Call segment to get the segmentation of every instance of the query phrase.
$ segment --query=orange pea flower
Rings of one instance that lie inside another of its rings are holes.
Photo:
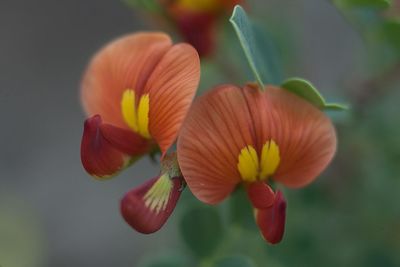
[[[162,153],[160,175],[127,193],[121,201],[121,212],[126,222],[139,232],[151,233],[160,229],[172,212],[179,198],[183,184],[183,179],[176,162],[176,157],[165,153],[176,140],[178,132],[190,106],[198,85],[200,74],[200,62],[196,50],[188,44],[173,44],[167,35],[160,33],[137,33],[122,37],[108,44],[93,57],[86,71],[82,84],[81,96],[84,109],[89,117],[85,122],[81,146],[81,159],[84,167],[88,173],[100,179],[104,179],[114,175],[139,157],[159,147]]]
[[[263,93],[252,83],[241,88],[231,85],[222,85],[209,92],[197,100],[193,105],[182,127],[178,140],[178,160],[183,175],[190,189],[197,198],[208,204],[217,204],[223,200],[240,184],[244,185],[255,212],[256,222],[264,238],[272,244],[279,242],[283,237],[285,221],[286,203],[280,190],[274,193],[268,183],[272,180],[291,188],[299,188],[311,183],[327,166],[332,159],[336,149],[336,136],[334,128],[328,117],[314,106],[303,99],[283,89],[267,86]]]
[[[158,146],[164,155],[176,139],[178,131],[190,106],[199,82],[200,66],[198,55],[194,48],[187,44],[179,44],[173,45],[170,38],[162,33],[137,33],[122,37],[108,44],[93,57],[87,69],[82,82],[81,98],[85,111],[90,118],[86,120],[84,130],[81,147],[81,157],[83,165],[88,173],[99,178],[106,178],[115,174],[126,166],[133,160]]]
[[[186,41],[194,46],[201,56],[208,56],[212,54],[215,48],[216,29],[219,19],[220,19],[230,13],[235,5],[244,1],[240,0],[165,0],[161,2],[167,7],[167,12],[170,17],[177,26],[179,31]]]

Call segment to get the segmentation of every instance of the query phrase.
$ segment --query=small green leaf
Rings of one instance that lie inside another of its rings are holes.
[[[255,265],[253,261],[249,258],[244,256],[236,255],[232,256],[229,256],[221,259],[216,262],[213,266],[214,267],[255,267]]]
[[[384,9],[390,7],[391,3],[391,0],[335,0],[335,3],[338,5],[342,7],[360,7],[371,8]]]
[[[283,80],[283,69],[281,55],[279,50],[272,35],[265,31],[263,28],[256,24],[253,25],[253,30],[257,47],[262,49],[257,50],[260,52],[261,59],[261,67],[260,71],[264,71],[260,74],[263,74],[263,80],[267,80],[270,84],[280,84]]]
[[[217,211],[214,207],[204,206],[193,207],[185,212],[182,218],[180,229],[183,239],[187,245],[193,252],[196,256],[201,257],[212,255],[222,240],[224,233],[224,229],[222,225],[221,219]]]
[[[303,98],[317,107],[322,110],[338,110],[338,111],[347,109],[347,107],[341,104],[335,103],[327,103],[323,97],[319,92],[309,81],[299,78],[292,78],[285,81],[281,86],[285,89]]]
[[[240,5],[236,5],[231,16],[230,21],[234,28],[238,38],[248,62],[257,82],[263,91],[265,85],[262,76],[262,65],[260,61],[261,59],[257,50],[253,31],[252,26],[249,20],[245,11]]]

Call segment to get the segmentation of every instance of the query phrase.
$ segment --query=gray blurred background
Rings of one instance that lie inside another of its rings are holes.
[[[119,214],[118,202],[124,192],[157,173],[156,169],[146,157],[118,178],[105,182],[98,182],[87,175],[81,166],[79,153],[82,128],[84,117],[78,97],[80,79],[86,64],[93,53],[107,41],[124,33],[148,28],[133,12],[120,1],[88,0],[53,1],[49,0],[22,1],[0,0],[0,248],[0,267],[66,266],[135,266],[145,256],[174,250],[182,246],[180,239],[176,232],[176,220],[174,216],[161,231],[151,236],[138,235],[124,223]],[[303,68],[293,69],[291,75],[302,76],[311,80],[329,95],[329,87],[345,79],[346,74],[355,70],[353,58],[362,48],[361,41],[330,4],[321,0],[260,1],[257,12],[269,14],[278,22],[285,17],[290,17],[294,27],[295,41],[302,57],[298,59]],[[324,68],[319,67],[325,61]]]

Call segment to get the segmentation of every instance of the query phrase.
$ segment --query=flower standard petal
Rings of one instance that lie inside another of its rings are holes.
[[[149,115],[148,122],[150,135],[154,138],[163,153],[175,142],[178,132],[191,104],[199,82],[200,74],[200,64],[198,55],[194,48],[186,44],[179,44],[173,46],[163,57],[155,68],[146,85],[143,94],[149,94]]]
[[[83,79],[81,94],[82,103],[86,112],[90,116],[100,114],[106,123],[110,123],[118,127],[126,128],[128,127],[123,118],[121,111],[121,101],[123,92],[127,89],[131,89],[135,91],[137,95],[141,95],[141,93],[147,80],[158,63],[172,45],[170,38],[166,34],[160,33],[144,33],[146,32],[127,35],[110,42],[95,55],[90,62]]]
[[[183,125],[178,139],[178,143],[177,147],[179,164],[184,177],[194,195],[202,201],[210,204],[214,204],[219,202],[229,195],[241,179],[237,166],[238,162],[238,156],[243,148],[253,144],[253,135],[252,128],[250,124],[250,117],[245,99],[240,89],[232,85],[223,85],[207,93],[195,101]]]
[[[284,184],[289,187],[301,187],[313,181],[326,167],[333,158],[336,148],[336,134],[332,123],[328,117],[322,112],[311,104],[299,97],[285,90],[273,87],[268,87],[264,93],[260,93],[252,85],[248,85],[243,90],[249,105],[251,116],[254,123],[258,149],[261,149],[262,144],[269,140],[274,140],[275,145],[279,147],[279,165],[273,175],[275,180]]]
[[[164,225],[174,209],[182,191],[183,181],[182,177],[176,177],[170,178],[168,175],[164,174],[151,179],[140,186],[126,193],[121,201],[120,208],[122,216],[129,225],[137,231],[145,234],[149,234],[157,231]]]

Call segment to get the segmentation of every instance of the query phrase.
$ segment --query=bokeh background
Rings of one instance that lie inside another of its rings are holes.
[[[106,42],[120,35],[139,30],[155,30],[158,24],[151,23],[148,13],[132,8],[121,1],[95,0],[78,1],[22,0],[18,1],[2,0],[0,6],[0,267],[80,266],[143,266],[159,258],[174,258],[178,263],[169,266],[213,266],[215,258],[226,256],[249,257],[255,266],[400,266],[400,137],[400,65],[399,61],[400,31],[381,20],[399,15],[398,10],[385,11],[370,9],[339,9],[328,0],[288,0],[248,1],[249,14],[275,42],[284,77],[300,76],[312,81],[327,98],[350,104],[351,108],[348,112],[330,114],[337,125],[339,140],[338,153],[333,163],[317,181],[305,189],[285,192],[288,200],[287,230],[283,242],[275,247],[264,243],[247,213],[241,213],[242,196],[238,193],[234,198],[211,210],[222,215],[221,229],[212,225],[222,237],[214,242],[219,246],[208,245],[216,251],[206,251],[200,256],[193,252],[186,236],[205,232],[208,220],[203,220],[203,229],[193,219],[203,212],[187,208],[201,206],[187,190],[172,217],[162,230],[149,236],[136,233],[125,224],[119,214],[119,200],[124,192],[157,174],[158,168],[147,157],[115,179],[104,182],[95,181],[85,173],[80,162],[80,142],[84,117],[79,100],[79,85],[82,73],[91,55]],[[240,57],[231,59],[238,44],[229,25],[220,27],[220,50],[232,50],[231,54],[218,54],[218,65],[207,59],[203,63],[202,89],[223,82],[244,82],[246,78],[228,76],[230,70],[219,71],[221,64],[235,62],[236,71],[247,73],[247,63]],[[197,240],[206,244],[212,240]]]

